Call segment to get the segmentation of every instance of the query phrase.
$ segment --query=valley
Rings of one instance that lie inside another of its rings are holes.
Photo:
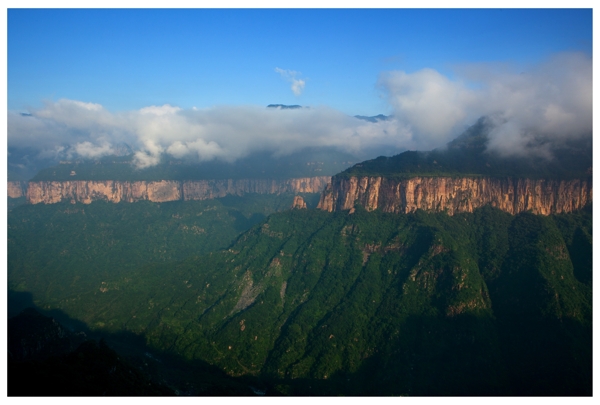
[[[158,358],[174,356],[190,364],[200,361],[219,368],[232,377],[252,376],[271,388],[271,393],[306,395],[589,395],[591,384],[591,210],[545,217],[527,213],[513,216],[490,207],[456,215],[417,213],[401,215],[357,208],[354,213],[297,210],[274,213],[245,232],[234,243],[224,248],[206,246],[203,254],[192,240],[180,239],[167,227],[147,234],[148,245],[102,236],[96,249],[87,235],[103,235],[89,228],[98,202],[86,206],[85,221],[46,220],[48,212],[73,211],[72,204],[47,205],[47,212],[31,225],[39,230],[39,255],[31,251],[36,241],[25,241],[17,236],[30,234],[11,226],[9,230],[9,291],[30,293],[36,307],[76,320],[117,347],[128,347],[138,339]],[[60,239],[49,240],[50,225],[64,223]],[[91,249],[81,259],[68,253],[87,250],[77,246],[80,240]],[[123,214],[136,205],[104,204],[103,210],[121,206]],[[163,248],[151,241],[167,241]]]
[[[6,204],[5,253],[7,308],[7,395],[14,398],[163,397],[270,397],[405,397],[592,397],[594,392],[593,245],[593,8],[348,8],[323,4],[316,8],[8,8],[6,18],[7,45]]]

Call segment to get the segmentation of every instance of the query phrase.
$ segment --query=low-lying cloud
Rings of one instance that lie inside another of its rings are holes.
[[[48,157],[52,154],[66,158],[80,157],[87,158],[96,158],[114,153],[116,144],[126,143],[134,149],[134,162],[140,168],[156,165],[164,153],[177,158],[204,161],[218,159],[231,162],[257,151],[268,151],[277,156],[283,156],[308,147],[332,147],[352,153],[358,153],[367,148],[389,148],[389,153],[396,153],[410,143],[410,134],[396,121],[383,121],[372,123],[349,116],[328,107],[293,109],[276,109],[254,106],[226,106],[203,109],[183,109],[168,105],[147,107],[140,110],[123,113],[111,113],[98,105],[63,99],[56,102],[47,102],[42,109],[31,112],[31,117],[9,112],[9,147],[36,147]]]
[[[36,149],[41,157],[72,158],[97,158],[115,153],[123,142],[133,148],[135,164],[140,168],[156,165],[164,154],[178,158],[203,161],[215,159],[233,161],[257,151],[268,151],[277,156],[283,156],[307,147],[332,147],[358,155],[367,149],[381,154],[390,155],[406,150],[426,150],[444,145],[483,115],[491,116],[496,124],[490,135],[489,148],[505,154],[549,156],[549,150],[570,140],[590,136],[592,129],[592,59],[581,54],[561,54],[525,72],[514,72],[501,66],[481,65],[463,66],[457,73],[458,79],[451,79],[432,69],[425,69],[412,73],[397,71],[381,73],[378,83],[389,103],[393,118],[374,122],[360,120],[328,107],[316,107],[296,109],[276,109],[257,106],[225,106],[202,109],[183,109],[172,105],[150,106],[134,111],[113,113],[98,104],[66,99],[46,102],[42,108],[25,113],[8,112],[8,147]],[[280,70],[282,75],[294,76],[294,72]]]

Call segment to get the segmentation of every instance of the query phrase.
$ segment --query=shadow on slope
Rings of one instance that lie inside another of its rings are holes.
[[[91,332],[83,322],[72,319],[60,310],[44,311],[34,305],[31,299],[31,294],[9,291],[9,314],[18,314],[9,318],[8,396],[142,396],[177,395],[220,396],[251,396],[264,393],[266,386],[256,379],[230,377],[216,367],[198,360],[187,362],[175,356],[156,352],[146,346],[144,337],[126,331],[114,334]]]

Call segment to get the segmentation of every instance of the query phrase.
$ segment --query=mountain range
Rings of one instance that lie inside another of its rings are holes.
[[[294,178],[258,170],[231,171],[233,178],[211,176],[220,171],[167,171],[169,178],[124,171],[120,178],[105,178],[124,164],[112,161],[66,163],[43,170],[28,182],[8,185],[21,190],[21,205],[12,205],[8,215],[8,267],[9,315],[15,315],[28,305],[99,338],[131,363],[140,364],[140,347],[156,359],[150,377],[174,392],[203,395],[201,379],[185,378],[183,369],[218,370],[222,394],[258,393],[267,395],[552,396],[588,396],[592,394],[592,155],[586,141],[562,146],[552,152],[554,157],[505,157],[487,149],[490,122],[484,118],[444,148],[427,152],[408,152],[353,164],[349,160],[334,176]],[[180,191],[188,184],[203,184],[202,198],[154,198],[150,188],[159,183]],[[129,198],[123,190],[143,182],[147,189],[145,197]],[[179,166],[166,162],[160,169]]]

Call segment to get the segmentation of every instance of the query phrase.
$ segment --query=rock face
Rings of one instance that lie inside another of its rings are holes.
[[[300,196],[295,196],[292,205],[291,209],[306,209],[307,207],[306,203],[302,197]]]
[[[142,200],[149,200],[155,202],[161,202],[181,200],[181,182],[172,181],[144,182],[146,181],[133,182],[109,181],[75,181],[53,182],[29,182],[27,190],[27,201],[33,204],[42,203],[49,204],[64,201],[79,202],[87,204],[97,200],[103,200],[117,203],[122,201],[131,202]]]
[[[7,196],[10,198],[19,198],[25,196],[26,192],[26,185],[24,182],[16,181],[8,181],[7,184]]]
[[[379,209],[384,212],[403,213],[413,212],[418,209],[437,212],[445,211],[450,215],[462,212],[471,212],[475,209],[488,204],[512,214],[516,214],[528,210],[536,214],[546,215],[573,211],[581,208],[592,201],[592,183],[591,178],[584,180],[545,180],[475,177],[471,178],[429,177],[416,177],[408,179],[397,179],[381,177],[352,177],[348,178],[334,177],[332,181],[322,193],[318,208],[326,211],[351,210],[356,202],[369,211]]]
[[[321,192],[332,179],[328,176],[280,180],[260,179],[173,181],[169,180],[157,181],[139,181],[133,182],[108,180],[104,181],[93,181],[29,182],[26,189],[26,194],[21,187],[21,195],[26,195],[28,202],[32,204],[44,203],[49,204],[65,201],[78,202],[88,204],[94,201],[101,200],[113,202],[133,202],[143,200],[148,200],[154,202],[163,202],[181,200],[202,200],[223,197],[227,195],[243,195],[247,193],[272,194],[278,194],[288,192],[301,192],[314,193]],[[18,198],[18,187],[9,183],[9,197]]]

